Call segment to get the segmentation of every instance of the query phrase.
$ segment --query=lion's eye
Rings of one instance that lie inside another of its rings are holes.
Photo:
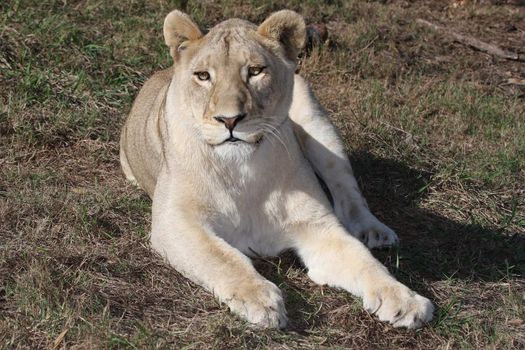
[[[249,67],[248,70],[248,75],[251,77],[257,76],[262,73],[265,67],[259,67],[253,66],[255,67]]]
[[[194,73],[200,81],[206,81],[210,80],[210,74],[208,72],[204,71],[200,72],[196,72]]]

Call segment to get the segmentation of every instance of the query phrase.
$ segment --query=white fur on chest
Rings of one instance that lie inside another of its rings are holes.
[[[221,170],[215,174],[216,179],[214,184],[213,197],[209,198],[211,210],[204,219],[212,230],[231,245],[248,255],[255,256],[259,255],[266,256],[276,255],[289,244],[283,231],[287,215],[286,203],[289,195],[282,183],[291,176],[292,169],[283,169],[277,166],[279,157],[283,157],[282,150],[275,149],[275,145],[263,143],[250,159],[245,159],[242,147],[232,145],[230,150],[218,150],[221,160]],[[290,159],[289,163],[298,161]]]

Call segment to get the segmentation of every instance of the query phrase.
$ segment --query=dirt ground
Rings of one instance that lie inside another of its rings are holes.
[[[175,1],[9,0],[0,2],[0,349],[172,349],[321,349],[325,348],[386,349],[524,349],[525,339],[525,62],[496,57],[458,42],[417,22],[418,17],[525,57],[525,8],[520,1],[441,1],[273,0]],[[360,300],[340,290],[315,285],[307,279],[305,269],[291,252],[271,260],[255,260],[256,269],[283,289],[291,325],[284,331],[255,329],[228,312],[227,307],[173,270],[148,248],[151,203],[145,194],[125,181],[118,160],[118,134],[137,91],[153,72],[172,64],[162,38],[162,19],[172,8],[183,8],[205,29],[229,17],[241,17],[259,24],[270,12],[287,7],[301,13],[309,24],[325,24],[329,37],[303,54],[300,71],[309,81],[344,138],[358,180],[373,212],[401,236],[400,247],[373,252],[397,278],[435,302],[437,309],[434,322],[416,332],[391,328],[363,310]]]

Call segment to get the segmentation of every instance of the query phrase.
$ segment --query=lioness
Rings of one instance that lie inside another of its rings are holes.
[[[314,282],[342,288],[362,298],[365,308],[397,327],[417,328],[432,318],[433,304],[400,283],[373,257],[367,248],[390,245],[398,241],[396,234],[371,214],[359,190],[340,138],[305,81],[295,73],[297,56],[305,42],[305,22],[296,12],[284,10],[273,14],[259,26],[235,18],[218,24],[205,35],[187,15],[179,11],[172,11],[164,21],[164,37],[174,61],[172,68],[157,73],[141,88],[122,132],[120,156],[123,170],[127,178],[144,189],[153,200],[151,246],[177,270],[212,293],[232,311],[250,322],[263,327],[285,327],[287,320],[281,291],[257,272],[246,255],[274,256],[287,249],[294,249],[308,269],[308,275]],[[315,174],[323,179],[333,197],[333,209]]]

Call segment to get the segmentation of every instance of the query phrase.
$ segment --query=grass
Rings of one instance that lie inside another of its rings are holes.
[[[419,16],[504,47],[520,49],[525,39],[525,13],[522,7],[471,4],[454,8],[446,1],[393,2],[375,1],[168,1],[5,1],[0,4],[0,237],[0,349],[78,348],[142,349],[147,348],[250,348],[314,349],[327,348],[491,348],[525,348],[525,89],[507,82],[509,78],[524,79],[523,63],[501,60],[467,48],[413,23]],[[162,262],[148,247],[151,203],[147,197],[124,181],[118,162],[118,133],[140,85],[155,71],[171,64],[160,33],[163,17],[174,7],[183,7],[205,28],[233,15],[259,22],[272,11],[286,7],[302,12],[308,23],[327,22],[331,40],[304,56],[300,72],[307,77],[343,135],[359,181],[373,211],[400,234],[402,245],[398,248],[374,253],[398,278],[431,299],[439,306],[435,321],[419,331],[394,330],[363,311],[360,301],[341,291],[316,286],[306,278],[304,269],[292,254],[254,262],[260,272],[283,288],[292,325],[286,331],[256,330],[229,313],[226,307]]]

